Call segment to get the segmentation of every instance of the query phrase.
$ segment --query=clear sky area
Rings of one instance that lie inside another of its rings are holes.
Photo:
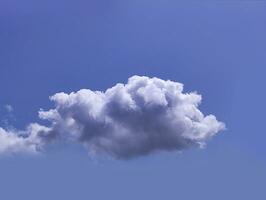
[[[195,91],[202,96],[202,102],[198,105],[192,100],[185,101],[186,105],[195,105],[206,116],[211,114],[218,118],[214,127],[207,126],[208,132],[200,126],[201,139],[195,138],[189,141],[192,147],[206,137],[207,132],[216,135],[208,139],[204,148],[187,148],[187,140],[180,140],[178,146],[182,151],[172,151],[170,135],[165,143],[164,132],[171,133],[174,129],[167,127],[159,131],[161,120],[165,120],[164,124],[171,124],[177,118],[161,118],[149,134],[157,133],[164,135],[148,147],[140,145],[137,149],[139,138],[133,144],[127,139],[122,143],[103,150],[110,156],[90,155],[85,147],[77,143],[49,143],[36,155],[25,153],[1,153],[1,144],[3,152],[13,151],[18,145],[12,146],[12,142],[19,138],[10,139],[8,145],[0,138],[0,200],[51,200],[55,199],[70,200],[106,199],[113,200],[179,200],[266,200],[266,134],[265,130],[266,96],[266,1],[262,0],[103,0],[22,0],[0,0],[0,125],[3,137],[7,134],[4,130],[23,134],[31,122],[49,126],[49,122],[38,117],[39,109],[48,110],[54,108],[54,103],[48,98],[59,92],[70,93],[85,89],[96,91],[104,91],[119,83],[127,84],[129,78],[135,75],[158,78],[184,84],[184,89],[181,95]],[[103,117],[119,118],[119,123],[103,130],[93,123],[94,131],[102,134],[121,126],[126,126],[125,130],[131,133],[136,127],[145,127],[150,130],[149,121],[132,123],[133,118],[128,119],[128,110],[111,115],[113,110],[117,111],[117,103],[125,102],[123,98],[108,100],[113,103]],[[75,102],[70,113],[63,98],[70,98],[62,95],[55,98],[58,106],[54,111],[60,112],[60,117],[67,117],[71,112],[83,113],[80,102]],[[152,86],[141,94],[151,102],[158,102],[158,96],[152,96],[154,83],[149,79]],[[53,124],[66,125],[51,113],[44,112],[43,118],[52,118]],[[96,143],[88,143],[97,150],[104,148]],[[141,119],[158,120],[152,114]],[[51,132],[62,131],[62,127],[54,126]],[[92,109],[96,109],[100,100],[95,100]],[[219,122],[223,122],[226,127],[218,128]],[[87,118],[78,114],[80,121]],[[116,135],[111,135],[112,139],[117,142]],[[152,149],[163,149],[163,151],[149,151]],[[86,144],[91,140],[83,138]],[[18,137],[23,141],[27,136]],[[130,90],[129,94],[137,94]],[[121,94],[114,90],[115,95]],[[42,129],[45,134],[48,129]],[[177,116],[168,110],[173,116]]]

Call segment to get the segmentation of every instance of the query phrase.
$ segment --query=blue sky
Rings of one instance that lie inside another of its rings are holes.
[[[48,97],[60,91],[69,92],[85,88],[96,90],[104,90],[119,82],[126,82],[131,75],[155,76],[164,79],[169,79],[183,83],[187,92],[196,90],[204,97],[199,109],[206,114],[213,114],[220,120],[226,123],[227,130],[220,133],[210,141],[204,150],[194,149],[185,151],[181,154],[165,153],[134,159],[129,161],[105,160],[91,160],[83,148],[75,145],[54,147],[47,150],[45,154],[40,156],[5,156],[0,158],[0,199],[107,199],[218,199],[265,199],[266,170],[264,122],[265,116],[266,32],[266,1],[227,1],[222,0],[186,1],[160,0],[112,1],[81,0],[71,1],[2,0],[0,4],[0,121],[4,127],[6,118],[15,128],[22,129],[30,122],[39,122],[37,115],[39,108],[48,109],[53,106]],[[5,110],[5,105],[12,105],[13,109],[12,116]]]

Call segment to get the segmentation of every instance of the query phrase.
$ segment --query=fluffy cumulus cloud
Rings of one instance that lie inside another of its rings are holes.
[[[41,110],[38,115],[41,119],[50,121],[51,125],[47,127],[36,124],[31,124],[22,136],[0,128],[0,153],[9,152],[37,152],[45,147],[46,144],[53,142],[63,141],[79,143],[83,144],[91,154],[102,154],[111,156],[118,159],[128,159],[157,152],[166,151],[181,151],[193,147],[200,147],[204,146],[206,142],[224,128],[224,124],[218,121],[214,115],[205,115],[197,108],[201,101],[201,96],[196,93],[183,93],[183,84],[176,82],[162,80],[158,78],[154,78],[134,76],[129,79],[127,84],[118,84],[104,92],[85,89],[68,94],[64,93],[58,93],[49,98],[56,104],[53,109],[46,111]]]

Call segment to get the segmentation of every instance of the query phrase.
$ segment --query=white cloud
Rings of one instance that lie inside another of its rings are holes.
[[[216,120],[215,116],[212,115],[204,116],[198,108],[201,101],[201,96],[195,93],[183,93],[183,84],[170,81],[166,81],[156,78],[134,76],[129,79],[127,84],[118,84],[104,92],[96,91],[85,89],[68,94],[64,93],[57,93],[50,98],[55,104],[55,108],[48,111],[41,110],[39,113],[40,119],[51,121],[51,127],[44,127],[37,124],[32,125],[27,131],[27,136],[23,138],[12,133],[8,133],[2,129],[0,140],[0,145],[4,144],[1,152],[10,151],[23,151],[27,150],[36,151],[47,143],[54,141],[66,140],[69,142],[78,142],[84,144],[91,153],[102,154],[106,154],[118,159],[128,159],[153,153],[163,151],[181,151],[193,147],[199,147],[204,145],[211,137],[215,135],[224,128],[224,124]]]
[[[38,136],[43,132],[49,133],[50,129],[49,128],[35,124],[30,124],[27,129],[24,133],[20,131],[12,130],[6,130],[0,127],[0,154],[4,154],[25,153],[29,153],[34,154],[39,152],[44,144],[44,140],[40,137]]]

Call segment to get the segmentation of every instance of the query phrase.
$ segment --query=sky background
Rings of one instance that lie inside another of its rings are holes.
[[[76,145],[54,147],[41,156],[5,156],[0,158],[0,199],[65,199],[112,199],[151,199],[155,200],[164,199],[197,199],[212,200],[237,199],[248,200],[253,199],[262,200],[266,198],[265,186],[266,182],[265,108],[266,96],[265,92],[266,78],[266,1],[232,0],[205,0],[201,1],[183,0],[116,0],[112,1],[102,0],[45,0],[1,0],[0,5],[0,118],[1,127],[8,123],[21,130],[32,121],[38,122],[37,113],[40,108],[47,109],[53,106],[48,97],[60,91],[69,92],[85,88],[96,90],[104,90],[119,82],[126,82],[128,77],[135,75],[155,76],[164,79],[169,79],[184,83],[186,92],[197,91],[204,96],[200,109],[206,114],[213,114],[221,121],[226,122],[227,130],[214,137],[205,150],[192,149],[181,153],[164,153],[127,161],[105,160],[93,160],[89,158],[85,149]],[[15,109],[12,113],[8,113],[5,107],[8,103]]]

